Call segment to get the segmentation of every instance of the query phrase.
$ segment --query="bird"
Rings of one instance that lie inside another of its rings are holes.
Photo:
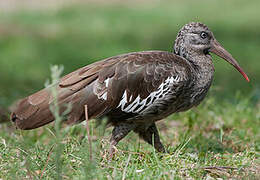
[[[113,126],[110,141],[110,152],[113,153],[115,147],[128,133],[132,131],[136,133],[146,142],[150,144],[159,152],[167,152],[161,141],[156,124],[157,121],[161,120],[174,113],[185,111],[200,104],[205,97],[212,83],[214,71],[213,59],[210,53],[213,53],[225,60],[240,72],[245,79],[249,82],[249,78],[237,62],[227,50],[217,41],[212,32],[205,24],[198,22],[190,22],[182,27],[178,33],[171,52],[165,51],[148,51],[134,52],[111,57],[95,62],[79,69],[64,76],[55,84],[58,94],[58,102],[61,113],[66,110],[64,104],[71,104],[71,109],[65,118],[66,123],[71,124],[79,123],[85,120],[84,114],[85,109],[84,106],[87,106],[88,119],[101,119],[106,117],[108,125]],[[11,115],[11,119],[18,129],[27,130],[38,128],[55,120],[49,106],[53,103],[54,99],[51,94],[49,86],[19,101]]]

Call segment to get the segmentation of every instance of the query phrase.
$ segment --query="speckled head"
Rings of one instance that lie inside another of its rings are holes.
[[[244,77],[248,82],[250,80],[249,79],[237,62],[228,51],[225,50],[221,45],[215,38],[213,34],[206,25],[198,22],[191,22],[191,23],[184,25],[179,32],[175,41],[174,48],[174,53],[187,59],[188,60],[192,61],[192,56],[199,56],[208,55],[210,51],[211,52],[217,55],[225,60],[235,67]]]
[[[191,23],[184,25],[179,32],[176,38],[174,46],[174,52],[179,55],[186,58],[189,56],[190,51],[192,51],[198,53],[208,53],[207,49],[208,50],[210,46],[210,41],[213,37],[213,34],[206,25],[203,24],[198,22],[191,22]]]

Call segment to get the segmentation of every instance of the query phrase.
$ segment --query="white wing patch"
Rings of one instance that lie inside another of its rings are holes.
[[[118,106],[119,108],[121,105],[121,108],[125,108],[124,107],[127,103],[127,95],[125,90],[122,98]]]
[[[151,105],[154,101],[159,99],[163,99],[168,92],[170,91],[170,87],[171,87],[173,83],[176,83],[180,81],[180,77],[178,76],[174,76],[176,77],[169,77],[159,86],[157,91],[152,92],[147,98],[143,99],[141,99],[139,95],[137,97],[132,103],[126,106],[127,102],[128,104],[127,98],[127,94],[125,90],[124,93],[120,102],[117,107],[117,108],[121,108],[122,111],[129,113],[140,113],[147,107]],[[130,102],[132,99],[132,94],[130,97]]]
[[[107,92],[105,92],[101,97],[101,99],[106,100],[107,100]],[[99,97],[99,99],[100,99],[100,98]]]
[[[106,88],[107,88],[110,80],[110,78],[108,78],[104,81],[105,83]]]
[[[95,94],[98,96],[98,99],[107,100],[107,91],[105,92],[101,95],[99,95]],[[105,85],[106,90],[107,89],[109,84],[110,78],[108,78],[104,81]],[[96,83],[97,83],[97,82],[96,81]]]

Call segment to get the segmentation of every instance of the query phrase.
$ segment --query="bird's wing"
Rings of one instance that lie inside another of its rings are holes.
[[[79,69],[63,77],[57,85],[59,106],[61,106],[61,111],[65,110],[64,104],[70,103],[72,106],[71,112],[68,116],[68,122],[70,123],[77,122],[84,119],[84,105],[88,105],[88,113],[90,118],[101,116],[110,111],[118,107],[121,103],[131,104],[138,98],[143,99],[147,98],[150,94],[158,89],[161,84],[169,78],[175,79],[176,83],[182,84],[189,80],[190,71],[189,64],[182,58],[172,53],[160,51],[147,51],[145,52],[131,53],[113,57],[102,60]],[[48,106],[54,101],[48,87],[38,92],[21,100],[18,104],[12,115],[12,119],[16,122],[17,127],[23,129],[31,129],[39,127],[55,120]]]
[[[156,100],[161,98],[170,91],[176,91],[174,93],[178,94],[182,89],[191,79],[192,70],[189,62],[181,57],[169,52],[159,51],[146,51],[137,53],[129,54],[118,59],[116,63],[110,66],[107,66],[100,71],[99,76],[94,86],[94,94],[96,94],[98,98],[106,102],[106,108],[94,115],[96,116],[94,117],[106,115],[107,113],[113,117],[120,119],[120,115],[123,119],[132,115],[141,114],[143,110]],[[174,87],[174,89],[170,89],[170,87]],[[87,105],[91,107],[91,104]]]

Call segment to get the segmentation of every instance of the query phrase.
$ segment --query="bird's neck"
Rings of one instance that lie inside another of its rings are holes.
[[[196,73],[197,81],[196,80],[196,85],[197,87],[201,87],[210,86],[213,79],[214,71],[215,71],[214,66],[212,60],[212,58],[210,54],[204,55],[206,54],[199,54],[191,56],[189,60],[192,64]]]
[[[196,76],[196,83],[195,83],[198,88],[210,86],[213,79],[214,70],[214,66],[212,60],[212,58],[210,54],[199,53],[195,52],[191,52],[186,54],[186,58],[192,65],[194,69]]]
[[[211,83],[213,79],[214,68],[211,55],[209,54],[204,54],[203,51],[193,50],[195,49],[185,47],[178,44],[181,44],[181,42],[177,42],[174,46],[174,53],[184,58],[190,62],[194,69],[196,76],[195,75],[196,81],[195,79],[196,85],[197,87],[201,87],[210,86]]]

